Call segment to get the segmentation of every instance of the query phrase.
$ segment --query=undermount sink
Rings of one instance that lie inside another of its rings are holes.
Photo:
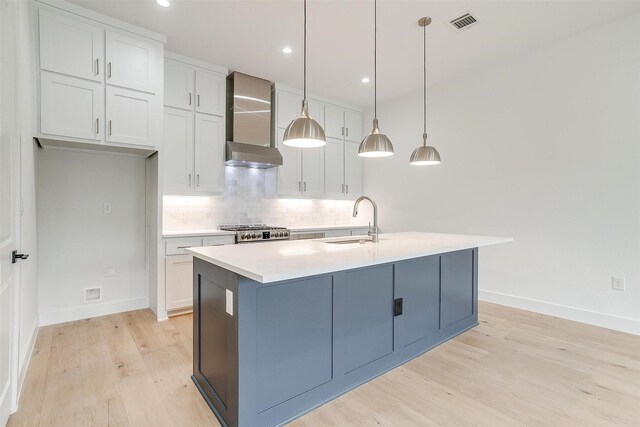
[[[358,243],[360,244],[371,243],[372,241],[371,237],[367,236],[363,236],[349,239],[341,238],[330,239],[320,240],[324,243],[337,244],[354,244]]]

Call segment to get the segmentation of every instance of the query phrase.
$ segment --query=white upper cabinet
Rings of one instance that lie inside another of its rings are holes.
[[[222,192],[224,188],[224,160],[225,138],[225,123],[222,117],[200,114],[196,114],[195,121],[195,147],[194,151],[195,161],[195,190],[206,192]]]
[[[277,118],[277,127],[279,128],[286,129],[292,121],[300,115],[302,103],[302,97],[297,95],[286,92],[277,92],[276,96]]]
[[[160,51],[155,43],[121,33],[107,30],[106,35],[106,82],[109,84],[151,93],[156,93],[158,89],[158,79],[161,74],[158,69]]]
[[[346,109],[344,115],[345,139],[350,141],[359,142],[363,139],[363,117],[361,112]]]
[[[279,128],[277,131],[277,146],[283,157],[283,165],[278,167],[277,174],[278,195],[283,196],[300,196],[302,189],[302,156],[299,148],[287,146],[282,143],[285,129]]]
[[[314,98],[308,98],[310,116],[324,128],[327,143],[324,147],[302,149],[285,146],[282,142],[285,128],[300,114],[302,96],[295,91],[285,88],[279,88],[277,84],[274,93],[275,104],[276,142],[283,157],[283,165],[278,167],[277,195],[287,197],[295,196],[300,197],[334,199],[356,198],[362,194],[362,159],[356,154],[362,135],[362,113],[353,107],[344,107],[332,102],[324,102]]]
[[[325,170],[324,159],[325,161],[324,147],[316,147],[314,148],[310,148],[302,149],[302,192],[303,196],[313,198],[324,198],[324,186]]]
[[[344,197],[345,190],[344,181],[344,141],[340,138],[333,138],[327,137],[327,143],[325,147],[325,197],[329,199],[339,199]]]
[[[220,73],[208,71],[201,69],[196,69],[195,74],[196,89],[195,102],[195,108],[197,112],[221,116],[225,116],[226,92],[226,76]]]
[[[362,195],[363,187],[363,158],[357,155],[359,144],[359,142],[345,141],[344,150],[344,160],[345,192],[344,196],[347,198],[354,199]]]
[[[195,72],[194,68],[183,63],[167,59],[165,62],[164,105],[171,107],[192,110],[194,105],[195,83]]]
[[[73,19],[44,10],[39,10],[39,56],[41,69],[51,71],[95,81],[103,81],[104,65],[104,29],[79,20]]]
[[[193,135],[194,127],[194,113],[179,109],[169,108],[165,108],[164,117],[164,143],[161,155],[164,159],[164,184],[165,194],[182,194],[191,190],[192,185],[194,178],[193,165],[194,159],[193,155],[194,143]]]
[[[93,140],[102,140],[104,133],[104,87],[100,83],[47,72],[41,72],[41,100],[40,105],[41,133],[49,135],[64,136]]]
[[[344,135],[344,109],[333,105],[325,105],[325,133],[327,137],[343,139]]]
[[[155,115],[154,97],[150,94],[117,87],[107,87],[106,94],[106,142],[129,144],[144,146],[155,146],[157,135],[156,129],[159,123],[153,120]]]

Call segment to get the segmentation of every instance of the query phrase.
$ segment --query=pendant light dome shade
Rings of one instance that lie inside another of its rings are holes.
[[[378,126],[378,120],[374,118],[373,125],[373,129],[370,134],[363,139],[358,148],[358,155],[364,157],[385,157],[393,155],[394,153],[393,145],[387,136],[381,133]]]
[[[412,154],[410,160],[410,165],[433,165],[441,163],[440,155],[435,147],[427,145],[427,138],[426,133],[423,137],[423,145],[415,149]]]
[[[307,18],[307,1],[304,0],[304,42],[303,65],[303,95],[302,108],[300,116],[291,122],[285,131],[282,144],[293,147],[304,148],[320,147],[326,145],[326,138],[325,133],[320,124],[309,116],[308,111],[308,105],[306,97],[306,64]]]
[[[326,143],[326,137],[323,129],[318,122],[311,118],[308,113],[307,101],[304,100],[301,115],[290,123],[284,133],[283,144],[289,146],[303,148],[310,148],[324,146]]]
[[[358,148],[358,155],[362,157],[386,157],[394,154],[393,146],[388,137],[380,132],[378,124],[377,111],[377,0],[374,0],[374,111],[373,128],[370,134],[363,139]]]

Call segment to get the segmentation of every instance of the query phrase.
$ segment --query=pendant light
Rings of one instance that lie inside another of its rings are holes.
[[[410,159],[410,165],[433,165],[441,163],[441,159],[439,153],[433,146],[427,145],[427,135],[426,131],[427,115],[427,79],[426,56],[426,28],[431,22],[431,17],[423,17],[418,21],[418,25],[422,27],[424,35],[423,38],[424,43],[423,56],[424,82],[424,92],[423,105],[424,110],[423,144],[414,150]]]
[[[358,148],[358,155],[364,157],[383,157],[390,156],[394,154],[393,146],[388,137],[380,132],[378,124],[377,111],[377,0],[374,0],[374,111],[373,128],[370,134],[363,139]]]
[[[318,147],[326,145],[326,140],[325,133],[320,124],[309,116],[308,109],[308,103],[306,97],[306,67],[307,23],[307,1],[304,0],[304,33],[303,70],[304,74],[303,87],[303,95],[302,108],[300,116],[291,122],[285,131],[283,140],[283,144],[289,146],[294,147],[305,148]]]

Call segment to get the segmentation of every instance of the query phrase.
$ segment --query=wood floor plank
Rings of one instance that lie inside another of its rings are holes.
[[[299,427],[324,426],[509,426],[640,426],[640,337],[543,315],[480,302],[480,323],[477,327],[303,416],[290,425]],[[150,309],[128,312],[40,328],[26,377],[18,411],[10,417],[8,426],[220,426],[190,379],[192,371],[192,315],[188,314],[157,323]]]

